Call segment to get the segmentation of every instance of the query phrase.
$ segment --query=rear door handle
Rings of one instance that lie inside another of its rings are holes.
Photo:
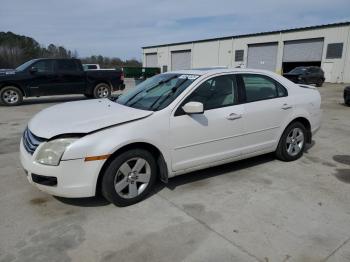
[[[239,114],[232,113],[230,114],[225,118],[228,120],[234,120],[242,118],[242,116],[243,115]]]
[[[287,110],[292,108],[292,106],[285,103],[285,105],[284,103],[282,107],[280,107],[284,110]]]

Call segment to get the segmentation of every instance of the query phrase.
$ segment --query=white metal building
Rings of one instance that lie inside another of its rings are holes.
[[[143,66],[148,67],[161,67],[163,72],[173,70],[217,66],[238,67],[238,66],[250,68],[265,69],[277,72],[278,73],[287,72],[297,66],[308,65],[314,65],[321,66],[325,73],[326,81],[336,83],[350,83],[350,22],[339,23],[300,28],[225,37],[159,45],[143,47]]]

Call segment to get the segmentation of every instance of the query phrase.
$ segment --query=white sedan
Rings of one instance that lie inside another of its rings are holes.
[[[286,161],[292,161],[301,157],[306,143],[311,143],[312,135],[320,128],[321,108],[321,97],[316,87],[295,84],[281,76],[267,71],[243,69],[203,69],[171,72],[158,75],[147,80],[114,101],[107,99],[88,100],[55,105],[40,112],[31,119],[23,135],[20,147],[20,158],[30,183],[51,194],[66,197],[89,197],[101,192],[106,199],[118,206],[124,206],[133,204],[145,198],[158,178],[166,183],[169,178],[189,172],[275,151],[277,158]]]

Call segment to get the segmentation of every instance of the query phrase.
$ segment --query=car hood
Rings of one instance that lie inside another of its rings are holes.
[[[0,77],[2,77],[11,76],[16,74],[16,71],[12,69],[0,69]]]
[[[47,108],[35,115],[29,122],[28,127],[33,134],[39,137],[49,139],[58,135],[65,134],[89,133],[99,129],[132,121],[150,116],[154,112],[131,108],[114,102],[108,99],[93,99],[95,100],[90,100],[64,103]]]

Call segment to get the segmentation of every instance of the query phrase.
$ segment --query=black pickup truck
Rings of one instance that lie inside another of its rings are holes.
[[[101,98],[110,97],[113,90],[124,90],[124,76],[122,70],[100,70],[84,71],[80,60],[76,59],[34,59],[23,64],[13,70],[9,69],[4,70],[0,70],[0,104],[9,106],[22,104],[23,97],[33,97],[57,95],[76,94],[83,94],[87,97],[92,98]]]

